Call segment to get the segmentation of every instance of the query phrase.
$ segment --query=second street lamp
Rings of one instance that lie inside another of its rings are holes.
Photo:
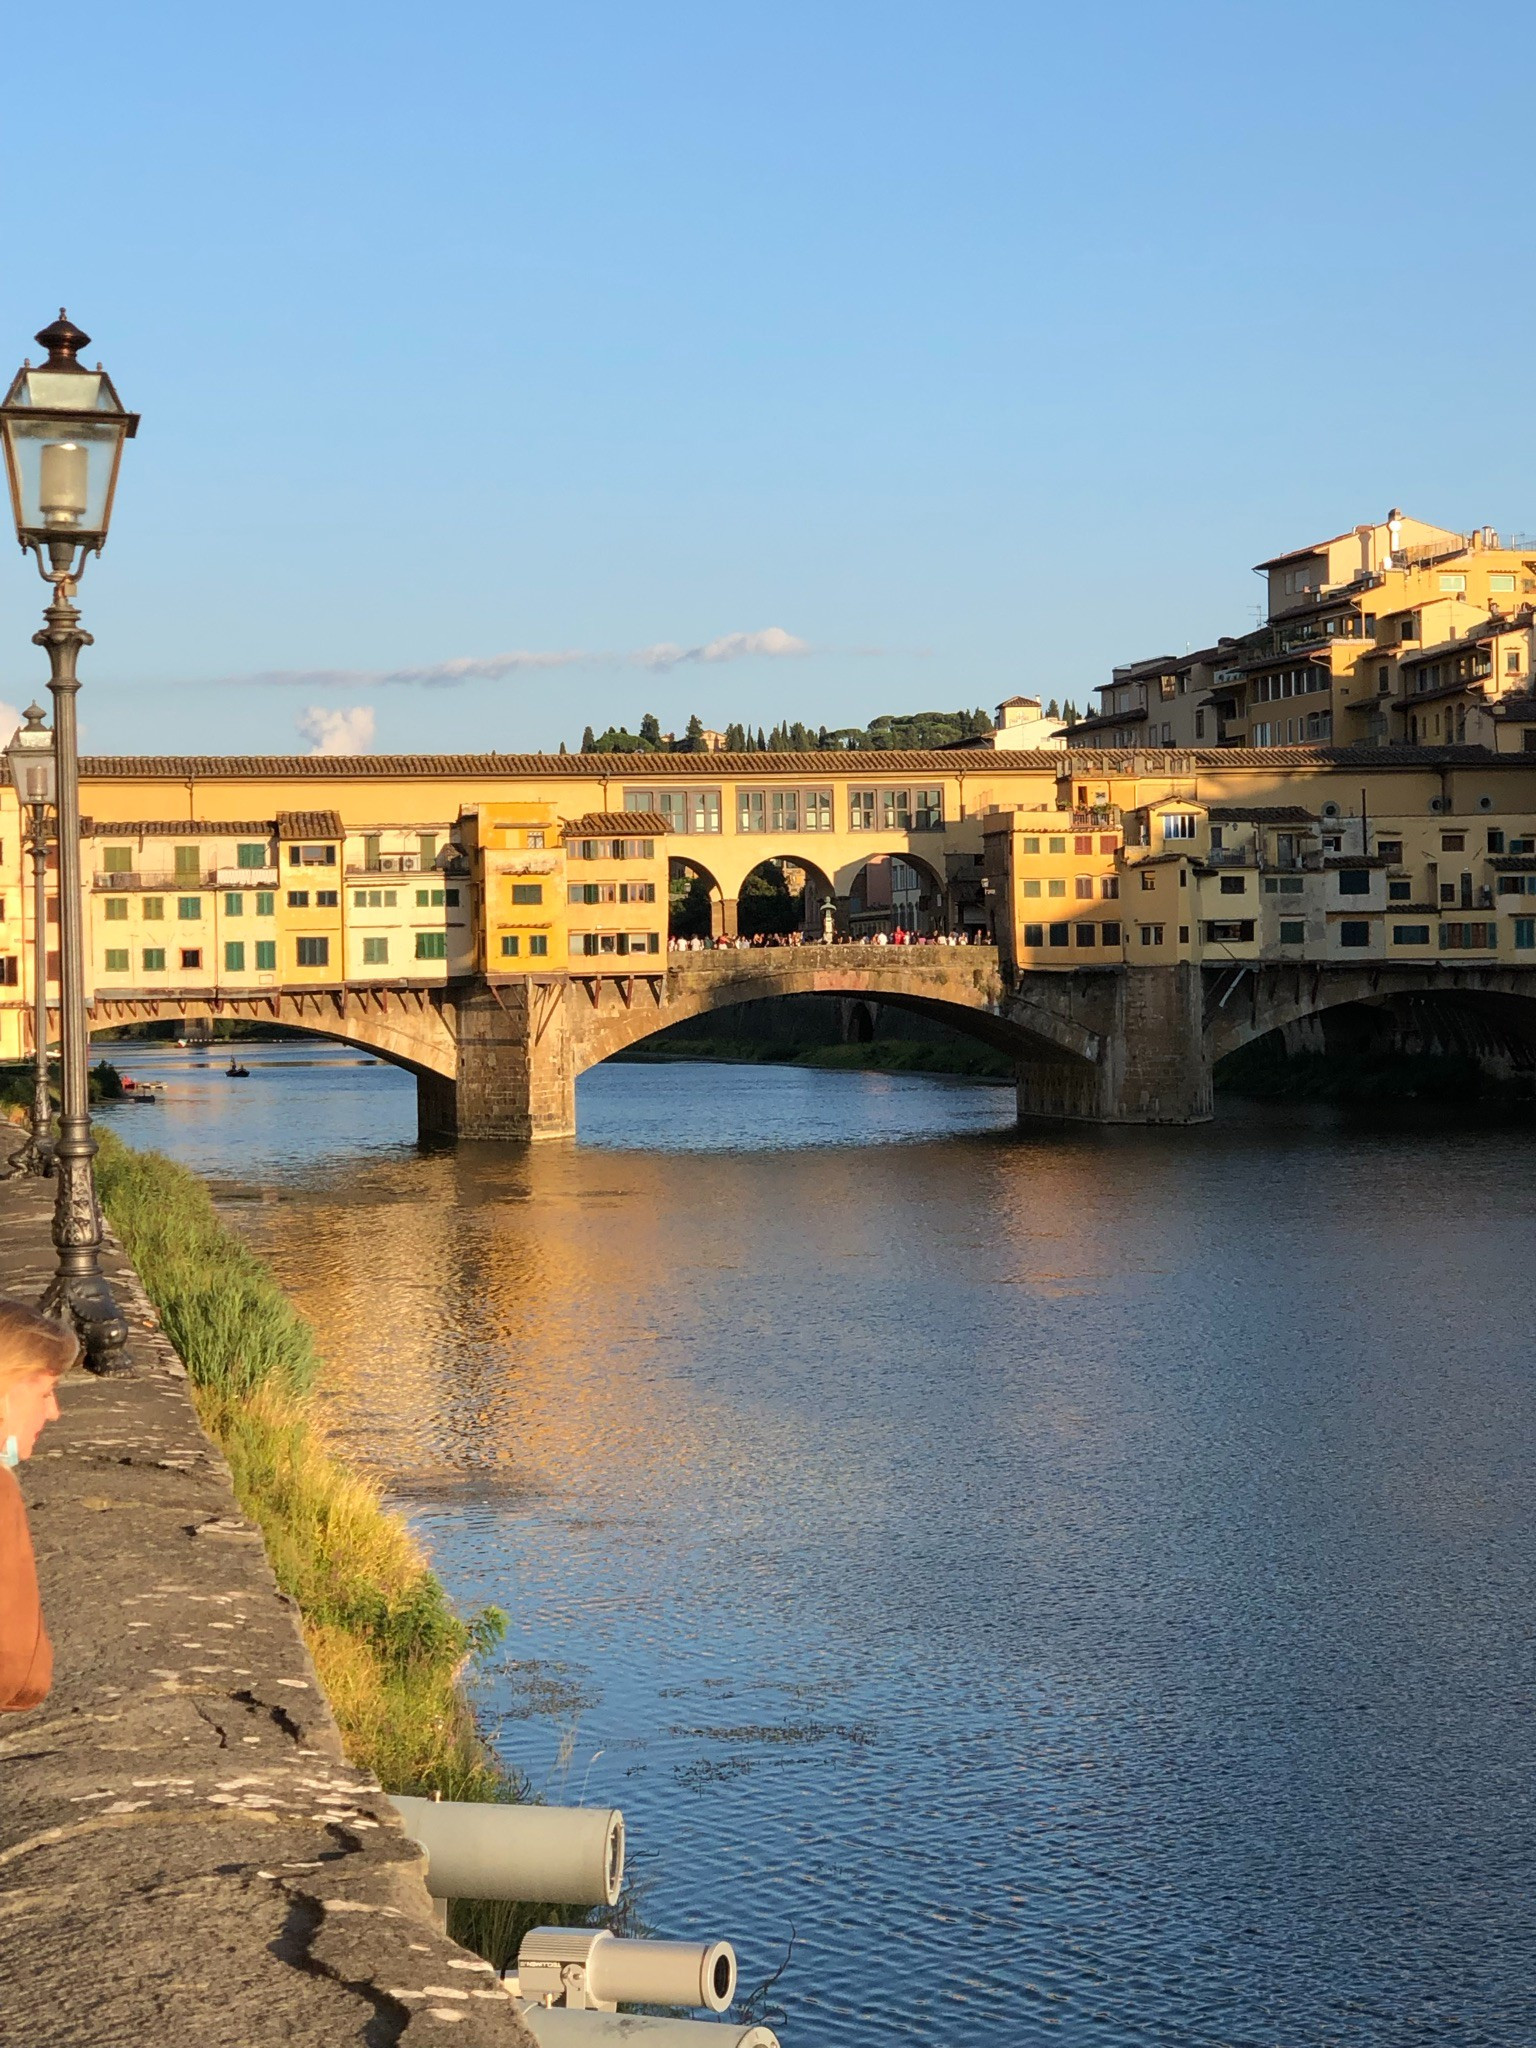
[[[76,700],[78,652],[93,643],[72,600],[86,561],[105,544],[123,444],[138,428],[102,368],[90,371],[77,358],[90,339],[60,311],[60,318],[35,336],[48,355],[42,366],[22,365],[0,407],[0,423],[18,541],[34,554],[53,595],[35,640],[50,658],[56,756],[60,979],[61,1116],[55,1157],[57,1187],[53,1231],[59,1267],[41,1305],[46,1312],[73,1319],[80,1329],[89,1364],[100,1373],[122,1369],[127,1328],[100,1268],[102,1225],[91,1166],[97,1147],[91,1135],[88,1102],[88,1041],[80,854]]]
[[[28,1143],[10,1157],[13,1171],[44,1176],[53,1171],[48,1060],[46,870],[49,814],[56,802],[56,766],[52,735],[44,724],[44,712],[35,703],[24,713],[26,724],[17,730],[7,750],[7,760],[19,805],[26,818],[34,871],[33,1022],[34,1050],[34,1094]]]

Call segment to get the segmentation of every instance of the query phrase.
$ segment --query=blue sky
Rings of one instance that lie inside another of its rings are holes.
[[[614,720],[861,723],[880,711],[982,704],[1023,689],[1082,699],[1111,666],[1252,623],[1261,556],[1401,506],[1444,524],[1536,528],[1526,397],[1533,290],[1524,244],[1528,157],[1527,14],[1497,0],[1456,21],[1429,5],[1083,7],[848,0],[589,5],[139,5],[129,12],[74,6],[60,69],[10,87],[0,350],[18,361],[62,301],[145,420],[127,455],[112,541],[86,578],[85,736],[99,750],[307,750],[331,713],[371,713],[377,748],[549,748]],[[0,700],[23,704],[43,673],[29,639],[43,587],[17,554],[0,576]]]

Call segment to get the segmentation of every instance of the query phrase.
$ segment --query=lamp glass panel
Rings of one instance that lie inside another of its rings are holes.
[[[115,465],[127,421],[120,415],[94,419],[87,416],[67,421],[9,413],[4,422],[11,460],[17,527],[27,530],[92,536],[104,532]]]
[[[7,759],[13,784],[23,804],[52,806],[56,793],[56,763],[49,733],[37,735],[43,744],[28,744],[29,735],[19,732],[7,750]]]

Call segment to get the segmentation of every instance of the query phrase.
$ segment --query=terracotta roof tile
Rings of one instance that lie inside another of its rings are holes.
[[[152,820],[131,822],[82,820],[82,825],[91,823],[95,836],[105,838],[146,837],[269,839],[275,830],[274,819],[253,821],[199,820]]]
[[[563,838],[594,836],[661,836],[671,832],[671,823],[659,814],[650,812],[594,812],[561,823],[560,830]]]
[[[312,811],[283,811],[276,814],[276,836],[283,841],[304,840],[316,841],[339,840],[346,835],[339,813],[334,810],[316,810]]]

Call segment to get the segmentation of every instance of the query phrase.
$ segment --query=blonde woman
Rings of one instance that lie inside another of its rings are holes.
[[[38,1705],[47,1694],[52,1678],[52,1652],[41,1611],[34,1557],[23,1499],[15,1475],[16,1465],[31,1454],[43,1426],[58,1417],[57,1381],[77,1360],[79,1346],[72,1330],[16,1303],[0,1302],[0,1711],[20,1711]]]

